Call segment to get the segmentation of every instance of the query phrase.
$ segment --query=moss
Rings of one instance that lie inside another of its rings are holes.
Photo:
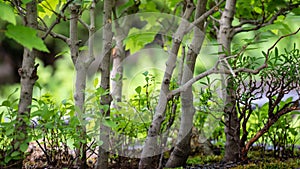
[[[272,161],[266,160],[270,162],[261,161],[257,162],[252,162],[246,165],[242,165],[232,168],[233,169],[283,169],[281,168],[288,169],[292,169],[300,167],[300,159],[294,158],[292,158],[285,161],[275,160]]]
[[[199,156],[189,157],[187,161],[187,164],[206,164],[217,163],[221,161],[223,157],[224,156],[218,155],[212,155],[210,156]]]

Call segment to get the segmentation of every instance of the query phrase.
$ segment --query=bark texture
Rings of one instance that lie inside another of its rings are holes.
[[[100,65],[101,80],[100,84],[101,88],[107,91],[109,91],[110,87],[110,61],[112,46],[112,28],[111,24],[112,20],[112,14],[113,0],[104,0],[104,16],[103,23],[104,21],[103,38],[103,50],[102,48],[103,53],[103,57],[102,61]],[[106,126],[101,124],[100,127],[100,140],[104,141],[103,142],[103,145],[99,147],[98,158],[95,168],[98,169],[107,169],[108,167],[108,160],[109,154],[108,150],[109,146],[109,128]],[[109,94],[101,96],[100,100],[100,104],[110,106],[111,100],[111,96]],[[103,118],[104,118],[110,115],[110,110],[109,108],[106,110],[102,110]]]
[[[84,113],[85,94],[84,92],[86,88],[86,78],[87,74],[86,67],[83,56],[79,56],[79,47],[78,32],[78,28],[79,14],[80,6],[75,3],[71,3],[70,6],[71,15],[70,18],[70,33],[69,44],[71,56],[76,72],[75,86],[75,90],[74,97],[75,105],[78,109],[81,112],[76,112],[76,114],[81,121],[83,121],[82,116]],[[77,156],[79,157],[76,162],[83,169],[87,167],[86,160],[86,146],[85,144],[81,144],[79,148],[76,151]],[[82,139],[84,139],[86,134],[85,127],[86,126],[82,126],[76,129],[80,132]]]
[[[170,168],[182,166],[185,164],[188,157],[190,153],[190,143],[192,131],[193,117],[195,113],[195,109],[193,103],[193,99],[192,86],[189,86],[186,91],[180,93],[181,99],[181,107],[182,113],[180,127],[179,134],[176,145],[166,165],[166,167]],[[188,81],[193,78],[194,69],[196,61],[197,56],[202,46],[205,34],[203,33],[204,29],[204,20],[203,22],[198,23],[194,29],[194,36],[191,44],[188,51],[186,59],[186,64],[184,65],[184,69],[182,79],[182,85]],[[197,2],[195,18],[199,18],[203,14],[205,13],[207,0],[200,0]]]
[[[238,117],[238,113],[235,108],[235,98],[233,86],[234,85],[232,77],[234,76],[226,74],[222,74],[222,81],[223,91],[222,96],[225,102],[224,104],[225,124],[225,133],[226,137],[224,161],[238,161],[240,158],[240,125]],[[226,3],[225,8],[221,17],[220,22],[220,27],[218,37],[219,49],[217,50],[221,53],[219,57],[222,62],[222,68],[225,70],[230,68],[226,59],[227,56],[230,56],[231,52],[232,30],[232,21],[234,17],[236,6],[236,0],[227,0]]]
[[[20,145],[20,143],[25,142],[27,138],[27,126],[26,121],[28,121],[30,117],[30,109],[29,107],[32,103],[32,96],[33,88],[35,83],[38,78],[37,73],[37,69],[38,65],[35,65],[35,59],[39,52],[34,49],[30,50],[26,48],[24,48],[23,58],[22,63],[22,67],[18,71],[21,78],[20,82],[21,84],[20,100],[19,100],[17,120],[19,122],[17,127],[17,131],[24,134],[21,135],[17,134],[19,136],[13,141],[14,145]],[[32,1],[26,4],[26,14],[24,22],[24,25],[32,28],[37,29],[38,22],[37,21],[37,4],[36,0],[32,0]],[[18,162],[16,168],[22,168],[22,161]],[[22,152],[18,146],[14,150],[17,151]]]
[[[155,113],[152,122],[148,131],[148,133],[142,153],[141,158],[139,165],[139,169],[151,169],[156,167],[155,158],[156,155],[160,154],[161,151],[158,145],[158,137],[161,127],[163,121],[165,116],[165,112],[168,100],[167,95],[169,92],[169,87],[174,69],[176,65],[176,62],[179,48],[184,35],[188,25],[188,22],[183,19],[173,37],[172,47],[167,61],[166,63],[166,67],[161,87],[158,104],[156,107]],[[183,17],[184,19],[188,19],[191,15],[195,7],[192,1],[188,0],[185,11]]]
[[[111,74],[111,95],[113,99],[112,108],[117,108],[116,102],[121,102],[122,98],[123,74],[123,61],[125,57],[125,47],[123,43],[123,41],[127,36],[132,25],[132,21],[134,20],[129,17],[123,17],[125,18],[124,23],[125,24],[121,26],[117,19],[115,22],[114,20],[116,33],[115,37],[116,45],[113,51],[112,52],[113,62]]]

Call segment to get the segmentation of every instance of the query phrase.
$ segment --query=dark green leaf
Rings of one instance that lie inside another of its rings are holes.
[[[142,73],[145,77],[146,76],[150,73],[147,71],[146,71]]]
[[[139,86],[134,90],[139,94],[141,93],[141,86]]]
[[[19,153],[21,152],[15,151],[14,151],[11,155],[11,157],[15,157],[21,154]]]
[[[26,4],[32,1],[33,0],[22,0],[22,3],[25,4]]]
[[[6,101],[3,101],[1,106],[8,107],[12,106],[11,105],[10,101],[8,100],[4,100]]]
[[[28,143],[24,142],[20,145],[20,149],[23,153],[24,152],[26,151],[28,147]]]
[[[295,8],[291,11],[296,15],[300,15],[300,8]]]

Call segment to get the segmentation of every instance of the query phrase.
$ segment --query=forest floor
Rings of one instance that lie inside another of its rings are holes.
[[[227,163],[222,161],[223,157],[222,155],[202,155],[196,152],[188,158],[187,163],[185,167],[180,167],[177,169],[209,169],[220,168],[225,169],[229,168],[238,169],[270,169],[268,168],[275,169],[300,169],[300,149],[297,148],[292,151],[278,152],[264,150],[260,148],[256,149],[253,148],[248,154],[248,160],[243,162],[234,163],[230,162]],[[42,148],[41,144],[37,144],[33,142],[30,142],[28,150],[28,155],[23,162],[24,169],[79,169],[80,167],[74,165],[76,160],[74,157],[75,153],[66,147],[57,147],[52,148],[46,147]],[[109,163],[109,169],[138,169],[139,159],[137,158],[131,158],[113,155],[110,156]],[[97,160],[97,156],[94,151],[94,153],[87,153],[87,163],[90,168],[94,168]],[[169,156],[169,152],[164,152],[164,159],[162,163],[164,164]]]
[[[225,169],[229,168],[236,169],[294,169],[300,169],[300,151],[293,153],[293,157],[286,158],[278,157],[274,157],[274,152],[271,151],[263,153],[260,151],[249,152],[249,160],[244,162],[234,163],[228,163],[222,162],[222,155],[210,155],[212,156],[195,155],[189,158],[185,167],[180,167],[176,169],[213,169],[218,168]],[[64,160],[56,161],[61,164],[56,163],[55,165],[47,165],[47,158],[44,155],[40,156],[31,156],[31,161],[27,160],[28,161],[24,160],[24,169],[48,169],[52,168],[59,169],[59,168],[63,169],[67,168],[74,169],[79,167],[68,165],[73,159],[64,158]],[[117,157],[112,157],[109,162],[109,169],[138,169],[139,158]],[[91,156],[87,161],[90,168],[93,168],[96,162],[95,156]],[[31,155],[36,155],[38,154],[33,152]]]

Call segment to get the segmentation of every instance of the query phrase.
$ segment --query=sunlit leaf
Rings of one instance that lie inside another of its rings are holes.
[[[12,7],[3,2],[0,1],[0,17],[1,19],[9,22],[14,25],[16,25],[16,18]]]
[[[88,46],[83,46],[79,48],[79,52],[80,51],[88,50]]]
[[[39,16],[42,18],[49,17],[49,18],[54,14],[54,10],[55,12],[60,5],[61,5],[60,0],[45,0],[40,3],[39,4],[39,8],[38,6],[39,12]],[[40,9],[41,8],[43,9]]]
[[[68,53],[70,52],[66,50],[66,51],[59,52],[59,53],[54,56],[55,58],[63,55]]]
[[[99,82],[99,78],[95,78],[93,85],[95,88],[98,86]]]
[[[147,30],[141,30],[134,28],[132,28],[129,33],[127,38],[124,39],[124,43],[126,44],[126,50],[128,50],[129,49],[131,53],[134,53],[145,47],[145,45],[153,41],[156,34],[155,32],[147,32]]]
[[[35,30],[31,28],[20,25],[16,25],[16,26],[10,24],[10,25],[7,26],[7,31],[5,32],[6,36],[12,39],[13,39],[22,45],[30,50],[31,50],[34,48],[41,51],[48,52],[50,52],[49,51],[44,43],[41,38],[38,37],[37,34],[36,30]]]

